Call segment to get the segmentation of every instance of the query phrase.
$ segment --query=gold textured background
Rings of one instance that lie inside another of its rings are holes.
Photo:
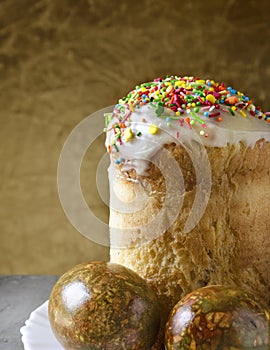
[[[223,81],[243,91],[265,109],[270,109],[270,0],[225,0],[195,1],[169,0],[165,1],[151,0],[126,1],[70,0],[1,0],[0,5],[0,147],[1,173],[0,234],[1,239],[0,254],[0,273],[61,273],[78,262],[93,259],[108,259],[108,249],[88,241],[72,227],[62,210],[57,193],[56,176],[58,159],[64,142],[71,131],[84,117],[101,108],[113,104],[139,82],[168,74],[191,75]],[[96,163],[87,162],[83,169],[84,188],[96,214],[104,221],[107,216],[107,206],[100,200],[93,181],[88,181],[95,172]],[[101,151],[104,142],[100,139],[97,145]]]

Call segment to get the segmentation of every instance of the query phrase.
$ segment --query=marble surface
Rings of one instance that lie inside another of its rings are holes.
[[[60,274],[77,263],[94,259],[108,259],[108,248],[86,240],[68,221],[59,202],[56,179],[58,159],[65,140],[73,129],[83,118],[99,109],[113,104],[139,82],[168,74],[191,75],[223,81],[243,91],[266,110],[270,110],[270,58],[270,0],[232,0],[186,1],[168,0],[114,1],[82,0],[78,2],[70,0],[6,0],[0,2],[0,153],[1,171],[0,194],[0,218],[1,240],[0,273]],[[100,219],[107,223],[108,217],[108,207],[101,199],[95,185],[96,164],[104,152],[103,141],[101,136],[96,145],[97,154],[95,160],[87,154],[82,169],[82,185],[87,203]]]
[[[0,275],[0,350],[23,350],[23,345],[21,341],[20,329],[24,324],[24,323],[29,317],[30,313],[48,299],[52,288],[58,278],[57,276],[33,276],[28,275],[22,276],[17,275],[9,276]]]

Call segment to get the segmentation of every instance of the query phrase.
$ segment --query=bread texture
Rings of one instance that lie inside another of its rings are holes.
[[[166,190],[165,181],[161,171],[151,163],[146,176],[138,176],[135,171],[123,172],[119,166],[119,181],[122,185],[122,197],[131,198],[138,187],[138,192],[145,191],[148,199],[143,209],[132,213],[122,213],[112,209],[110,215],[110,226],[135,228],[133,246],[121,248],[111,247],[111,261],[122,264],[132,269],[142,276],[156,292],[166,314],[186,294],[198,288],[211,284],[235,285],[241,287],[249,288],[262,296],[270,304],[270,218],[269,214],[270,192],[270,143],[259,139],[253,147],[246,146],[242,143],[221,148],[215,147],[206,147],[212,173],[211,180],[211,194],[206,208],[199,222],[190,232],[185,233],[183,229],[192,207],[198,186],[192,162],[184,147],[174,144],[164,145],[177,162],[182,172],[186,191],[179,191],[179,195],[183,197],[183,204],[175,221],[165,232],[152,240],[146,241],[137,228],[156,216],[161,209]]]
[[[141,84],[119,101],[110,117],[106,141],[107,150],[111,155],[111,167],[115,174],[110,176],[111,199],[110,206],[110,238],[111,242],[110,257],[112,262],[119,263],[131,268],[146,280],[156,293],[163,308],[164,322],[173,306],[185,295],[203,286],[219,284],[246,288],[255,292],[270,304],[270,217],[269,213],[270,193],[270,113],[264,113],[244,94],[223,83],[191,77],[168,76],[164,79],[158,78],[152,82]],[[162,332],[156,349],[162,349]],[[117,197],[123,203],[122,207],[117,207]]]

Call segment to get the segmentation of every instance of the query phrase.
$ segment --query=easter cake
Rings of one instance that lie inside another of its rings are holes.
[[[157,294],[166,314],[187,293],[210,284],[218,284],[245,287],[257,292],[269,303],[270,299],[270,217],[269,213],[270,193],[270,116],[254,104],[247,95],[223,83],[191,77],[168,76],[139,85],[126,96],[119,100],[112,113],[106,114],[106,146],[111,158],[109,170],[110,190],[110,260],[132,269],[145,279]]]

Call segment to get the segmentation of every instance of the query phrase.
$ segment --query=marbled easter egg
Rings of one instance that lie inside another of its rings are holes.
[[[172,310],[166,325],[165,343],[168,350],[241,350],[249,350],[253,349],[264,350],[270,350],[270,334],[269,311],[267,305],[256,297],[253,293],[240,289],[224,286],[217,285],[215,286],[210,286],[199,289],[185,296]]]
[[[55,285],[51,293],[49,303],[49,318],[52,329],[56,337],[65,349],[94,350],[110,350],[114,349],[145,350],[150,349],[154,342],[159,328],[160,318],[160,309],[156,297],[145,281],[134,272],[123,266],[116,264],[104,262],[89,262],[76,266],[61,277]]]

